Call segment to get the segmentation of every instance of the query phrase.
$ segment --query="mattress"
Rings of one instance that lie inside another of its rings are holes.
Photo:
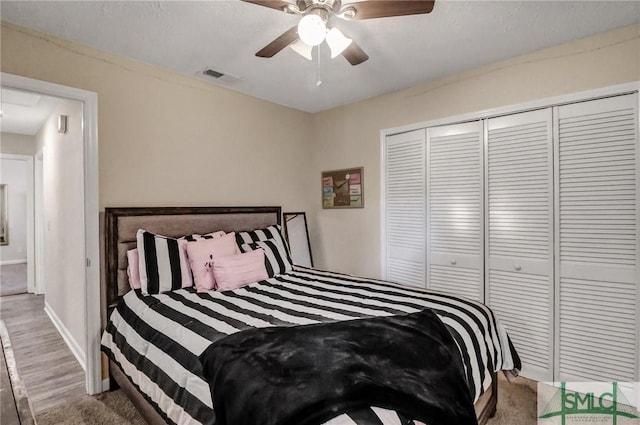
[[[488,307],[480,303],[441,293],[338,273],[295,267],[293,271],[231,291],[198,293],[191,287],[161,294],[144,296],[134,290],[126,294],[111,315],[102,339],[102,349],[122,370],[148,401],[169,424],[216,424],[209,385],[205,382],[199,357],[210,344],[226,336],[248,328],[279,326],[290,326],[412,313],[428,308],[435,312],[449,330],[460,352],[469,391],[474,401],[491,385],[492,373],[503,369],[518,374],[520,362],[505,330]],[[374,407],[369,411],[387,425],[406,420],[394,412]],[[358,421],[343,414],[328,423],[333,424],[352,424]]]

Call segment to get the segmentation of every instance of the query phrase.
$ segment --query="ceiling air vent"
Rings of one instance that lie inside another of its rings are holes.
[[[218,79],[226,74],[219,72],[212,69],[206,69],[204,72],[205,75]]]
[[[215,82],[224,84],[225,85],[229,85],[237,83],[243,80],[242,79],[227,73],[223,73],[210,68],[206,68],[202,73],[202,75],[215,79]]]

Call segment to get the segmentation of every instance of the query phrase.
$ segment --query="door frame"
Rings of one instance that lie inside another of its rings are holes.
[[[34,273],[34,293],[39,294],[44,294],[46,289],[46,270],[44,257],[45,235],[44,218],[45,220],[44,201],[44,161],[45,149],[43,146],[34,156],[34,209],[34,238],[35,250]]]
[[[85,252],[85,296],[86,338],[87,344],[85,348],[86,362],[86,389],[88,394],[96,394],[102,392],[102,379],[100,344],[100,271],[99,248],[99,219],[98,130],[98,112],[97,93],[76,88],[2,72],[0,76],[2,86],[10,88],[83,102],[84,179],[84,195],[85,201],[84,216],[85,238],[84,242]]]
[[[26,162],[26,186],[27,190],[26,209],[27,213],[26,222],[26,236],[27,242],[26,246],[27,268],[27,291],[31,293],[35,293],[34,274],[34,260],[35,256],[34,237],[34,205],[33,201],[34,197],[34,180],[33,176],[34,164],[34,160],[33,156],[28,155],[0,153],[0,159],[4,159],[22,161]]]

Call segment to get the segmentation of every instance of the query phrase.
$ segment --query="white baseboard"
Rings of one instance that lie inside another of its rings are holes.
[[[102,380],[102,391],[105,392],[110,390],[110,379],[108,378],[106,378]]]
[[[27,260],[25,259],[20,259],[18,260],[12,260],[0,261],[0,266],[11,265],[22,264],[27,263]]]
[[[85,350],[80,346],[67,329],[51,307],[45,302],[44,310],[60,334],[72,353],[75,357],[84,371],[86,372],[86,357]]]

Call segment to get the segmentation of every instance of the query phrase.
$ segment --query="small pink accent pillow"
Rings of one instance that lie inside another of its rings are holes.
[[[215,260],[213,266],[213,271],[216,282],[216,289],[219,291],[225,291],[239,288],[248,284],[268,279],[268,276],[264,260],[264,250],[258,249],[253,251],[232,256],[224,257]]]
[[[127,273],[130,286],[133,289],[140,289],[141,287],[139,268],[139,258],[138,249],[127,250],[127,261],[128,259]]]
[[[215,289],[216,282],[214,277],[213,268],[214,263],[221,258],[239,254],[240,252],[235,239],[235,233],[231,232],[222,236],[211,239],[204,239],[193,242],[188,242],[186,248],[190,265],[193,275],[195,286],[198,292],[201,292]]]

